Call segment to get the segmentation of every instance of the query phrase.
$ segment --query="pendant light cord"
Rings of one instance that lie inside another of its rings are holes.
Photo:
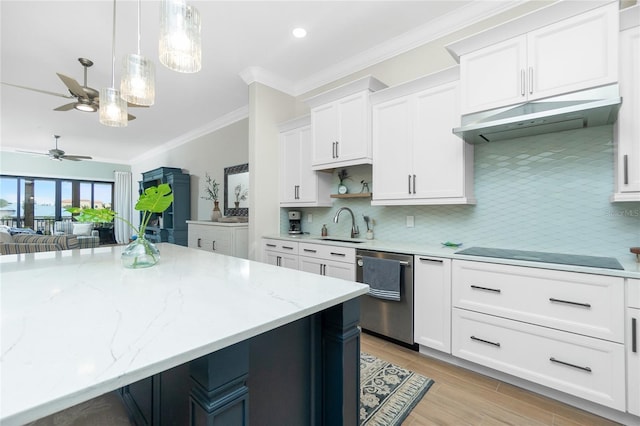
[[[140,57],[141,53],[140,45],[141,43],[141,0],[138,0],[138,7],[137,12],[138,16],[137,29],[138,30],[137,37],[137,53]]]
[[[116,0],[114,0],[113,3],[113,19],[112,42],[112,83],[111,88],[115,90],[115,47],[116,25]]]

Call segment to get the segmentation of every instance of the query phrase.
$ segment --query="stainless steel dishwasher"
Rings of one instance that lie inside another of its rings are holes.
[[[370,257],[387,259],[399,261],[401,266],[400,293],[400,301],[385,300],[368,295],[361,296],[361,318],[360,325],[362,329],[405,345],[414,349],[416,348],[414,341],[414,328],[413,324],[414,313],[413,257],[412,255],[357,249],[356,254],[356,281],[363,282],[363,257]]]

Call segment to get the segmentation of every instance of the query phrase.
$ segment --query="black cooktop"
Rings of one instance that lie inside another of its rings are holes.
[[[456,254],[508,259],[558,264],[582,266],[608,269],[625,270],[615,258],[608,257],[590,256],[545,252],[529,251],[479,247],[472,247],[455,252]]]

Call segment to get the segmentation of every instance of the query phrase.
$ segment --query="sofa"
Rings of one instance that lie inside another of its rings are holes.
[[[35,233],[33,230],[21,228],[11,228],[4,226],[0,226],[0,255],[30,253],[65,250],[81,248],[93,248],[99,246],[99,237],[94,235],[77,235],[72,232],[68,233],[57,231],[55,235],[43,235]]]
[[[79,248],[91,248],[98,247],[100,240],[98,232],[94,230],[94,223],[83,223],[68,221],[56,221],[54,225],[54,235],[59,236],[68,235],[77,237],[79,244]]]

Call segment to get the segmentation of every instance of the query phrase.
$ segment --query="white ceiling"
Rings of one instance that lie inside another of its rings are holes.
[[[212,127],[226,117],[243,114],[248,102],[247,85],[241,76],[251,67],[258,67],[291,94],[297,95],[372,64],[373,51],[394,54],[418,45],[421,37],[433,37],[436,30],[443,34],[451,28],[451,23],[478,19],[519,2],[466,0],[445,1],[195,1],[191,2],[200,12],[202,20],[203,67],[198,74],[182,74],[165,69],[158,61],[159,1],[143,0],[141,54],[156,60],[156,104],[149,109],[131,108],[128,112],[138,117],[125,128],[111,128],[99,124],[97,113],[86,113],[74,110],[59,112],[52,109],[71,101],[60,97],[1,85],[1,149],[7,151],[28,150],[45,152],[54,146],[53,134],[61,135],[59,145],[67,154],[90,155],[96,160],[127,163],[148,151]],[[88,86],[96,89],[111,86],[112,1],[2,1],[0,5],[1,25],[1,81],[62,94],[68,93],[55,72],[74,78],[83,85],[83,70],[76,58],[87,57],[96,63],[88,71]],[[116,67],[116,88],[119,83],[122,56],[136,52],[137,1],[119,0],[117,4]],[[290,31],[297,26],[305,27],[309,33],[305,39],[293,39]]]

